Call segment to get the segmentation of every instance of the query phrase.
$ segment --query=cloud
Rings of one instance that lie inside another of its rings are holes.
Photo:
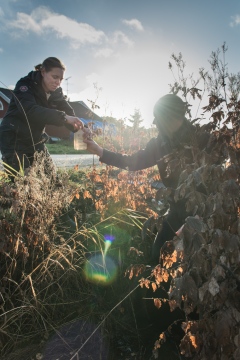
[[[46,32],[51,31],[55,32],[59,38],[65,38],[70,40],[72,48],[77,48],[82,45],[89,43],[92,44],[96,44],[100,43],[105,37],[104,31],[97,30],[92,26],[86,23],[80,23],[67,17],[67,16],[52,12],[46,7],[37,7],[30,15],[23,13],[17,13],[17,17],[16,20],[8,22],[8,28],[20,30],[28,33],[31,32],[35,33],[39,35]]]
[[[237,15],[231,17],[232,19],[231,23],[230,21],[230,26],[232,27],[240,25],[240,15],[237,14]]]
[[[135,30],[140,31],[144,31],[144,30],[143,26],[139,20],[135,19],[128,20],[124,19],[121,21],[126,25],[134,29]]]
[[[23,13],[17,13],[17,19],[8,23],[8,28],[13,29],[21,30],[25,32],[33,32],[39,34],[41,34],[42,30],[42,27],[35,21],[33,17]],[[17,35],[16,33],[13,35]]]
[[[70,42],[70,46],[77,50],[80,46],[89,44],[96,45],[102,45],[103,43],[107,44],[107,47],[100,49],[95,53],[94,57],[110,57],[114,52],[115,47],[123,44],[130,48],[133,44],[133,41],[125,34],[121,31],[116,31],[107,37],[103,31],[95,29],[94,27],[86,23],[78,22],[64,15],[51,11],[48,7],[40,6],[31,12],[31,14],[27,14],[22,12],[18,12],[15,19],[11,21],[6,21],[6,25],[9,30],[12,31],[12,35],[16,37],[21,37],[23,33],[28,34],[33,33],[40,36],[52,32],[60,39],[66,39]],[[134,19],[129,21],[131,26],[138,27],[140,30],[141,23]]]
[[[100,49],[97,51],[96,52],[94,55],[94,57],[98,58],[103,57],[101,58],[106,58],[110,57],[114,53],[113,49],[109,48],[104,48]]]
[[[0,48],[0,53],[4,52],[3,51],[3,48]]]
[[[119,31],[115,31],[113,35],[113,44],[122,43],[123,43],[129,47],[131,47],[134,43],[133,41],[126,36],[123,32]]]
[[[46,35],[52,34],[54,36],[59,39],[64,39],[68,41],[70,47],[77,50],[80,46],[92,44],[95,58],[109,58],[115,54],[117,56],[120,47],[124,47],[131,48],[135,43],[122,31],[118,30],[106,35],[104,31],[98,29],[87,23],[79,22],[60,13],[52,11],[49,7],[43,6],[39,6],[30,13],[18,12],[13,19],[4,19],[4,26],[6,31],[17,39],[32,34],[46,38]],[[141,23],[135,19],[130,20],[125,20],[127,25],[138,29],[138,30],[143,29]],[[0,17],[1,15],[1,7],[0,9]]]

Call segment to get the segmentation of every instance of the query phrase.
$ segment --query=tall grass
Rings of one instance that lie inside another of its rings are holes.
[[[136,336],[131,327],[123,321],[121,299],[128,298],[131,290],[128,280],[123,276],[126,269],[131,263],[138,260],[136,253],[129,253],[129,249],[136,243],[136,238],[140,239],[140,229],[146,217],[143,211],[138,213],[126,208],[133,202],[133,186],[139,186],[138,179],[133,181],[132,174],[129,182],[125,180],[129,193],[124,202],[120,197],[122,182],[110,177],[111,169],[99,174],[94,167],[90,173],[84,173],[76,169],[69,173],[63,172],[57,173],[51,160],[42,154],[37,154],[36,159],[27,176],[17,175],[14,183],[7,182],[2,177],[0,189],[1,212],[0,217],[0,287],[1,291],[0,302],[1,307],[0,320],[0,349],[2,356],[11,353],[21,359],[21,351],[28,344],[35,344],[47,343],[51,333],[58,334],[60,327],[80,320],[97,324],[106,323],[108,328],[115,327],[115,320],[118,319],[119,328],[127,326],[129,334]],[[116,266],[116,273],[113,279],[108,278],[104,280],[91,276],[91,259],[98,254],[104,259],[109,258]],[[76,225],[75,231],[62,221],[65,212],[70,214]],[[90,275],[86,273],[86,264],[90,264]],[[102,325],[101,330],[110,331]],[[114,334],[107,334],[110,339]],[[108,239],[108,245],[109,249],[105,249]],[[113,317],[112,311],[117,308]],[[76,182],[81,178],[81,183]]]

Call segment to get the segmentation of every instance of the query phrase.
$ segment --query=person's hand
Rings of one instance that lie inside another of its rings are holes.
[[[86,140],[88,139],[92,139],[93,134],[90,128],[89,128],[85,126],[82,128],[83,133],[83,137],[84,141],[86,138]]]
[[[65,117],[66,121],[66,124],[69,124],[72,128],[73,126],[74,132],[75,132],[81,129],[83,129],[84,125],[82,121],[78,118],[73,116],[66,115]]]
[[[87,132],[85,132],[86,127],[82,130],[84,131],[83,138],[83,143],[84,141],[87,145],[87,150],[91,153],[97,155],[101,158],[103,154],[103,148],[96,143],[92,138],[92,135],[87,135]]]

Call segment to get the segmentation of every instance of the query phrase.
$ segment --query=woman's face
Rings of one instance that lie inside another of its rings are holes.
[[[51,92],[52,92],[56,90],[60,85],[62,80],[63,80],[64,74],[64,70],[63,70],[59,68],[52,68],[51,70],[47,72],[45,69],[41,70],[42,78],[42,85],[46,93]]]
[[[169,118],[159,117],[156,115],[155,114],[155,118],[157,121],[158,125],[158,129],[163,135],[168,137],[171,138],[175,132],[177,132],[183,123],[183,118]]]

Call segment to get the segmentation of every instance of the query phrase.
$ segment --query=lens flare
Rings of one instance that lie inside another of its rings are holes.
[[[115,237],[112,235],[106,234],[108,235],[104,235],[105,244],[104,255],[105,257],[106,255],[106,254],[113,241],[115,240]]]
[[[104,237],[104,251],[99,253],[95,254],[89,258],[85,264],[84,271],[86,277],[89,281],[94,282],[98,284],[107,285],[113,282],[116,277],[117,273],[117,266],[114,260],[109,256],[107,256],[107,252],[116,237],[110,234],[105,234]]]
[[[84,272],[86,277],[89,281],[104,285],[107,285],[113,282],[117,274],[117,267],[114,261],[111,257],[107,256],[102,253],[100,253],[92,256],[85,264]]]

